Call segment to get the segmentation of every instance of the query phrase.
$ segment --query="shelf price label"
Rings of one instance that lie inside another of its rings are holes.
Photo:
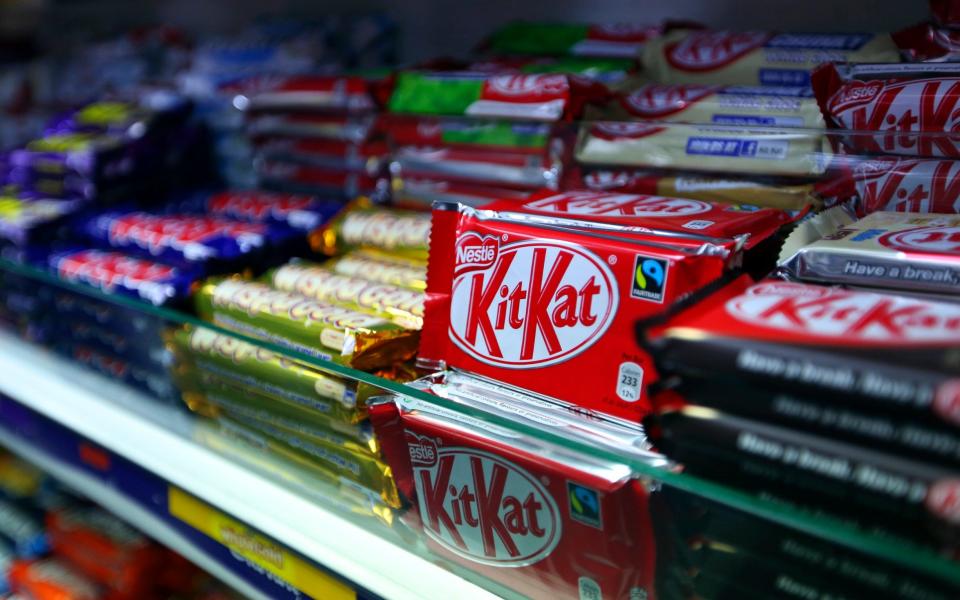
[[[325,573],[289,551],[276,542],[179,489],[171,486],[168,490],[168,505],[170,515],[220,543],[253,568],[265,574],[278,584],[288,589],[295,594],[299,592],[314,598],[334,600],[356,600],[356,592],[346,584]]]

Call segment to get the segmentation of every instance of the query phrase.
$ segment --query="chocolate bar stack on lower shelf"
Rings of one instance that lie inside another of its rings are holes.
[[[778,501],[854,524],[868,532],[897,535],[939,552],[955,555],[958,547],[960,468],[958,420],[960,306],[925,299],[772,280],[754,284],[740,279],[711,298],[683,312],[658,329],[648,331],[648,341],[658,347],[661,369],[673,374],[659,398],[656,426],[660,448],[694,474],[739,487],[767,500]]]

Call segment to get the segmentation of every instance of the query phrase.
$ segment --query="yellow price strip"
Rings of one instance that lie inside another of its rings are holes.
[[[220,543],[271,575],[280,582],[284,583],[313,598],[328,600],[356,600],[356,593],[352,588],[294,555],[277,543],[249,528],[236,520],[177,488],[170,487],[168,491],[168,506],[171,515]]]

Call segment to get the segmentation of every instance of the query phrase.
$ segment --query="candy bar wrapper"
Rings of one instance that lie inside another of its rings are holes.
[[[234,279],[213,278],[205,282],[195,296],[196,308],[201,317],[218,325],[321,359],[363,370],[383,368],[409,359],[414,355],[418,341],[418,332],[404,328],[377,316],[359,312],[337,305],[313,300],[301,294],[276,290],[264,284]]]
[[[402,72],[397,75],[396,84],[388,106],[389,112],[441,116],[462,116],[547,122],[568,121],[580,117],[585,104],[604,101],[609,93],[603,85],[580,77],[561,74],[522,74],[490,75],[472,72]]]
[[[957,399],[957,370],[951,357],[960,335],[960,308],[956,304],[935,302],[922,299],[772,280],[753,284],[743,277],[675,316],[663,328],[640,329],[645,343],[652,343],[661,371],[692,378],[756,385],[772,391],[787,389],[794,395],[815,396],[833,402],[836,407],[853,407],[954,428],[960,423]]]
[[[791,498],[798,504],[818,507],[833,514],[849,518],[866,527],[875,527],[904,534],[929,543],[932,537],[940,537],[939,543],[954,544],[957,534],[952,497],[958,492],[955,471],[815,436],[694,407],[660,415],[661,438],[659,444],[666,454],[682,462],[687,472],[722,479],[759,492],[770,490],[774,496]]]
[[[297,232],[285,226],[260,223],[249,223],[218,217],[184,214],[161,215],[135,210],[118,209],[102,212],[80,220],[79,230],[93,243],[121,252],[134,254],[185,267],[206,265],[209,269],[234,265],[247,265],[270,248],[292,240]]]
[[[394,397],[371,407],[371,418],[400,487],[417,509],[406,518],[422,528],[429,549],[438,556],[457,563],[526,596],[567,598],[643,596],[652,592],[655,561],[645,486],[631,477],[628,467],[597,461],[562,448],[527,438],[486,422],[416,400]]]
[[[269,271],[264,278],[270,285],[280,290],[300,293],[315,299],[340,305],[359,311],[376,315],[409,329],[419,330],[423,327],[424,293],[406,288],[370,281],[364,278],[340,275],[320,265],[297,261]]]
[[[172,363],[172,355],[167,351],[159,337],[155,335],[130,335],[126,332],[118,332],[98,324],[92,320],[66,317],[60,314],[48,315],[32,319],[31,326],[41,343],[56,344],[62,341],[81,345],[101,354],[117,357],[122,357],[124,361],[149,373],[162,374]]]
[[[359,202],[350,206],[324,227],[311,234],[311,245],[315,251],[332,256],[360,248],[380,250],[389,253],[420,259],[427,258],[431,227],[431,217],[428,213],[395,210],[375,207],[366,202]]]
[[[41,600],[54,600],[66,598],[73,600],[97,600],[103,597],[103,590],[92,581],[68,564],[57,558],[48,558],[38,561],[16,560],[11,566],[8,576],[12,589],[18,594],[22,594],[26,597]]]
[[[65,218],[76,212],[80,205],[78,200],[41,199],[29,199],[20,197],[0,195],[0,240],[20,246],[39,242],[54,235],[58,226],[64,222]]]
[[[725,205],[684,198],[672,198],[659,196],[582,191],[564,192],[540,191],[532,194],[522,201],[505,200],[484,205],[482,210],[493,210],[520,218],[524,214],[582,220],[593,223],[605,223],[633,228],[639,231],[660,232],[661,237],[672,237],[676,243],[683,243],[681,238],[688,235],[688,242],[699,245],[708,237],[712,243],[730,247],[732,251],[742,246],[749,249],[769,238],[782,227],[791,223],[794,218],[790,213],[770,208],[763,209],[744,205]]]
[[[960,55],[960,35],[956,30],[940,27],[933,23],[920,23],[894,33],[893,37],[909,61],[914,62],[955,62]]]
[[[394,145],[433,148],[446,148],[503,151],[541,155],[547,150],[554,128],[548,123],[519,121],[515,122],[492,119],[416,116],[389,114],[382,117],[381,127]]]
[[[638,422],[650,409],[646,389],[657,377],[651,358],[633,341],[620,334],[638,320],[660,314],[675,301],[719,278],[737,254],[708,242],[670,245],[670,239],[652,234],[632,233],[629,229],[555,217],[537,222],[490,210],[476,210],[460,205],[439,205],[434,209],[425,319],[419,356],[420,367],[451,366],[589,409]],[[595,374],[590,380],[571,380],[562,374],[578,370]]]
[[[674,122],[752,127],[796,127],[812,129],[823,127],[823,119],[810,87],[764,87],[681,84],[669,85],[647,84],[635,89],[621,92],[595,115],[597,120]]]
[[[181,362],[188,364],[198,371],[217,377],[237,387],[278,399],[278,403],[294,406],[306,415],[300,417],[308,421],[311,416],[326,422],[356,423],[366,416],[362,393],[359,398],[356,384],[322,372],[306,364],[289,359],[271,351],[203,327],[186,327],[170,331],[165,336],[169,345]]]
[[[344,207],[340,199],[330,199],[304,195],[280,194],[259,190],[233,190],[207,195],[198,195],[171,203],[172,212],[196,212],[224,218],[253,223],[266,223],[284,225],[300,230],[312,230],[324,224]]]
[[[421,291],[426,290],[426,261],[401,257],[373,250],[356,250],[324,263],[324,266],[338,274],[350,277],[359,277],[375,282]]]
[[[900,62],[899,50],[888,34],[851,33],[826,33],[822,34],[714,31],[706,30],[678,30],[652,40],[645,46],[643,56],[644,74],[658,84],[675,84],[766,86],[806,86],[810,84],[810,71],[825,61],[851,62]]]
[[[333,140],[320,140],[271,137],[258,139],[254,141],[255,160],[271,162],[298,164],[310,167],[357,172],[375,175],[382,169],[388,149],[383,141],[376,142],[356,143]]]
[[[960,217],[911,213],[876,212],[842,227],[818,240],[805,245],[793,236],[785,242],[780,262],[781,268],[789,277],[806,281],[847,284],[851,286],[949,294],[956,294],[960,289],[960,250],[953,240],[960,237]]]
[[[352,441],[329,431],[305,427],[267,412],[258,411],[228,395],[214,388],[203,391],[203,395],[185,394],[185,399],[191,408],[207,415],[211,413],[224,416],[230,420],[288,447],[294,452],[300,453],[342,481],[348,480],[370,491],[369,496],[394,507],[400,506],[391,469],[368,450],[359,447]]]
[[[825,194],[832,197],[834,202],[853,200],[856,212],[861,216],[879,211],[918,213],[960,214],[960,161],[948,159],[930,159],[890,157],[859,158],[846,165],[836,177],[824,186]]]
[[[501,151],[408,147],[398,148],[392,156],[390,167],[392,176],[421,178],[426,177],[459,182],[472,182],[485,185],[533,189],[545,187],[554,189],[558,187],[562,171],[563,143],[558,138],[548,154],[538,155]]]
[[[113,515],[95,507],[85,506],[76,506],[52,511],[47,516],[46,523],[53,553],[67,561],[95,582],[127,597],[135,597],[147,593],[151,586],[151,581],[159,569],[162,556],[160,547]]]
[[[808,208],[817,209],[822,207],[823,199],[812,184],[778,182],[764,178],[740,178],[670,175],[644,170],[594,168],[573,170],[567,178],[564,185],[566,189],[580,189],[601,192],[614,192],[663,196],[734,205],[746,204],[752,206],[794,211],[802,211]]]
[[[119,382],[123,383],[165,402],[179,402],[179,392],[169,377],[165,369],[153,364],[143,364],[123,356],[116,355],[99,345],[74,341],[67,339],[61,339],[53,344],[53,350],[70,359],[88,368]]]
[[[888,64],[831,64],[823,65],[814,72],[812,86],[829,128],[855,130],[837,137],[851,152],[878,155],[886,154],[938,158],[955,158],[960,156],[960,142],[955,133],[955,113],[960,85],[960,68],[950,63],[935,63],[892,65]]]
[[[928,420],[906,419],[899,415],[860,406],[847,406],[817,395],[805,395],[784,391],[775,392],[763,387],[714,379],[686,378],[675,388],[686,401],[694,405],[710,407],[730,414],[871,448],[892,454],[936,463],[953,468],[960,466],[960,430],[953,426]]]
[[[493,200],[506,198],[521,199],[528,195],[529,190],[516,189],[482,183],[453,181],[439,177],[425,177],[395,176],[392,178],[390,197],[394,207],[413,210],[428,210],[435,202],[464,204],[469,206],[478,207]]]
[[[377,109],[374,87],[376,83],[363,77],[302,75],[278,78],[272,77],[255,77],[238,81],[223,88],[224,93],[235,93],[233,105],[252,112],[321,112],[356,115],[371,113]]]
[[[595,57],[497,57],[470,63],[462,68],[468,71],[478,71],[497,74],[512,73],[564,73],[580,76],[600,83],[612,89],[628,85],[637,73],[637,62],[634,57],[626,58],[611,57],[607,58]]]
[[[374,118],[367,116],[350,116],[302,113],[284,114],[261,113],[252,115],[246,126],[246,134],[253,138],[277,136],[287,138],[334,140],[357,143],[364,141],[369,137],[374,125]]]
[[[581,124],[574,156],[580,164],[662,169],[756,175],[813,178],[824,174],[830,158],[825,137],[821,132],[797,129],[752,128],[679,124],[656,124],[633,122],[598,122]]]
[[[59,249],[50,253],[45,261],[49,269],[63,280],[92,286],[106,293],[122,295],[143,300],[157,306],[187,303],[203,272],[196,267],[178,267],[118,252],[75,247],[70,249]]]
[[[49,539],[43,525],[42,515],[29,503],[0,497],[0,541],[7,543],[17,557],[27,559],[32,559],[45,555],[49,550]]]
[[[301,164],[288,161],[268,160],[261,158],[255,161],[254,168],[260,187],[281,193],[308,195],[333,196],[345,199],[353,198],[359,195],[372,195],[385,186],[385,181],[377,176],[363,171],[346,171],[340,168],[331,168]]]
[[[490,52],[501,55],[527,55],[609,57],[635,59],[648,41],[660,34],[661,26],[633,23],[599,24],[573,24],[518,21],[504,26],[492,34],[485,45]]]

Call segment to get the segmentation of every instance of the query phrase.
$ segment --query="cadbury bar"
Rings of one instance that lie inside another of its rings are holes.
[[[960,390],[954,349],[960,339],[960,308],[956,304],[936,302],[923,299],[772,280],[753,284],[744,277],[675,316],[664,326],[641,331],[643,344],[652,343],[661,370],[688,377],[748,383],[776,391],[786,388],[799,395],[820,397],[841,406],[849,406],[954,427],[960,424]]]
[[[789,276],[800,280],[827,283],[837,283],[860,287],[951,294],[960,292],[960,216],[928,215],[915,213],[877,212],[852,223],[847,224],[821,239],[796,249],[788,238],[780,258],[781,269]]]
[[[175,211],[195,212],[252,223],[272,223],[286,225],[299,230],[312,230],[322,225],[343,208],[343,202],[335,199],[325,199],[312,196],[273,193],[261,190],[234,190],[208,195],[200,195],[187,198],[179,202],[174,202]]]
[[[203,327],[185,327],[173,330],[167,334],[168,343],[181,363],[186,363],[199,371],[219,378],[241,388],[276,398],[278,403],[297,407],[306,416],[311,415],[326,421],[357,422],[365,413],[363,403],[358,401],[358,391],[355,384],[321,371],[309,365],[288,358],[271,351]]]
[[[58,225],[79,208],[80,203],[75,200],[43,199],[30,199],[0,194],[0,244],[4,241],[19,246],[40,241],[53,235]]]
[[[345,306],[358,311],[377,315],[406,328],[419,330],[423,325],[424,293],[396,286],[370,281],[364,278],[341,275],[320,265],[301,261],[295,261],[267,272],[264,279],[278,290],[296,292],[318,300]]]
[[[418,361],[425,368],[447,365],[598,412],[636,421],[650,411],[647,388],[657,377],[652,360],[635,342],[618,334],[638,320],[659,315],[678,300],[716,281],[740,254],[707,241],[672,243],[673,238],[614,224],[592,223],[583,220],[474,209],[460,205],[439,205],[434,208],[425,318]],[[567,374],[578,371],[593,373],[593,378],[570,379]]]
[[[749,127],[785,127],[820,128],[824,126],[823,119],[812,92],[808,87],[764,87],[681,84],[667,85],[647,84],[638,88],[617,94],[616,98],[596,113],[596,120],[615,121],[646,121],[725,125]]]
[[[896,532],[925,543],[953,545],[957,540],[955,495],[959,492],[956,471],[812,435],[727,415],[707,408],[693,406],[659,415],[660,447],[670,457],[683,463],[687,472],[724,481],[762,495],[769,492],[773,497],[786,497],[798,505],[811,507],[849,519],[865,527]]]
[[[808,86],[811,82],[810,71],[824,62],[900,62],[899,50],[889,35],[862,33],[795,33],[743,32],[700,30],[677,30],[648,42],[643,53],[644,74],[658,84],[676,84],[767,86]]]
[[[364,370],[382,368],[410,359],[415,354],[418,337],[416,333],[375,315],[358,312],[342,306],[314,300],[301,294],[276,290],[266,285],[232,278],[214,278],[206,281],[195,295],[197,311],[202,317],[219,325],[321,359]]]
[[[372,249],[422,259],[427,257],[431,225],[430,214],[373,207],[366,203],[361,202],[349,207],[324,227],[313,232],[310,237],[311,245],[315,251],[330,255],[340,254],[357,249]]]
[[[612,192],[653,195],[677,198],[685,198],[725,204],[773,208],[795,211],[822,207],[823,201],[812,184],[779,182],[765,178],[747,178],[669,175],[641,169],[617,169],[592,168],[576,170],[568,174],[565,185],[566,189],[581,189],[602,192]]]
[[[621,122],[603,121],[581,124],[574,153],[579,164],[614,167],[634,167],[754,175],[796,177],[815,177],[824,174],[830,157],[823,132],[792,128],[769,128],[671,123]]]
[[[350,277],[361,277],[367,280],[420,291],[424,291],[426,287],[426,265],[425,261],[396,256],[387,253],[370,250],[356,250],[324,263],[324,267],[329,267],[333,272]]]

